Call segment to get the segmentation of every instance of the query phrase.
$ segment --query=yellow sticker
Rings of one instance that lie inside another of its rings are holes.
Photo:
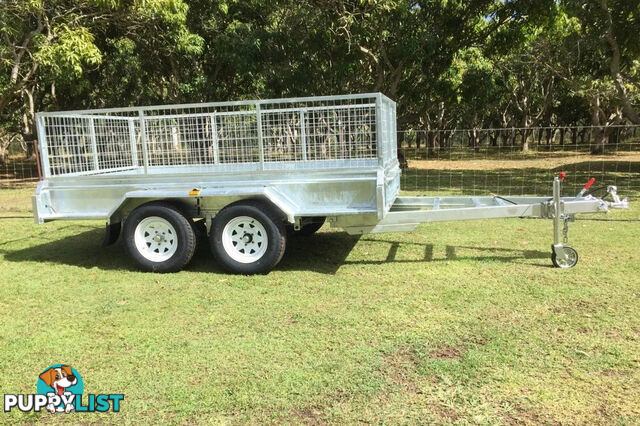
[[[200,191],[197,189],[192,189],[189,193],[189,195],[195,196],[199,195]]]

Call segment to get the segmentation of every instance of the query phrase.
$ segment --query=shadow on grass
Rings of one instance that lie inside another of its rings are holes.
[[[39,239],[43,234],[38,234],[5,242],[0,247],[0,251],[7,262],[49,262],[86,268],[98,268],[104,270],[136,270],[135,263],[129,258],[121,238],[116,244],[106,247],[100,247],[104,231],[100,229],[92,229],[77,234],[16,250],[1,247],[13,243]],[[288,238],[286,253],[276,269],[285,271],[306,270],[329,274],[335,274],[360,238],[341,233],[320,233],[310,237]],[[184,269],[191,272],[216,273],[224,273],[224,270],[217,265],[210,251],[207,239],[200,241],[191,263]]]
[[[456,260],[491,261],[504,262],[510,262],[519,259],[550,259],[550,252],[544,252],[536,250],[523,250],[511,248],[489,247],[456,246],[448,245],[445,248],[445,258],[434,258],[434,244],[413,243],[405,241],[401,242],[390,240],[374,239],[376,240],[364,240],[370,243],[380,243],[390,245],[385,260],[367,260],[345,261],[345,265],[353,264],[368,265],[378,265],[391,262],[396,263],[413,263],[438,262]],[[397,259],[397,254],[398,250],[401,245],[423,246],[423,258],[419,259]],[[477,255],[459,256],[458,249],[471,250],[484,254]]]
[[[69,236],[57,239],[46,238],[46,233],[37,234],[17,240],[6,242],[8,243],[25,240],[35,241],[44,238],[47,242],[31,245],[26,248],[15,250],[8,249],[0,246],[0,253],[3,253],[6,261],[15,262],[49,262],[77,266],[90,269],[95,267],[105,270],[133,269],[133,263],[128,259],[121,242],[109,247],[101,247],[101,243],[104,233],[103,229],[91,229]],[[84,226],[79,229],[86,229]]]
[[[366,240],[370,242],[389,245],[385,260],[346,260],[354,247],[360,240],[360,236],[351,236],[345,233],[331,232],[319,233],[309,237],[297,237],[289,238],[285,255],[276,269],[282,271],[310,271],[334,275],[342,265],[365,264],[376,265],[390,262],[397,263],[416,263],[466,259],[508,262],[522,258],[545,259],[549,257],[549,253],[527,250],[519,250],[510,248],[446,246],[446,258],[434,259],[433,253],[434,245],[406,242],[399,242],[392,239],[382,240]],[[8,262],[49,262],[86,268],[98,268],[104,270],[136,270],[135,265],[126,252],[121,240],[109,247],[100,247],[104,231],[100,229],[92,229],[78,234],[16,250],[0,247],[0,251]],[[185,270],[192,272],[213,273],[225,273],[214,260],[210,252],[207,240],[202,240],[199,245],[194,257]],[[400,245],[417,245],[424,246],[424,258],[412,260],[397,259],[397,253]],[[489,253],[486,255],[458,257],[457,249],[465,249]],[[38,238],[38,234],[29,238]],[[384,253],[385,247],[379,252]]]

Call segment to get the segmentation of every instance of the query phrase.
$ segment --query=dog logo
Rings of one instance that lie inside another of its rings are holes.
[[[67,365],[62,365],[56,368],[51,367],[40,374],[39,378],[45,382],[49,386],[59,395],[63,395],[66,389],[78,383],[78,380],[73,372],[71,367]]]
[[[121,404],[124,399],[124,394],[120,393],[98,394],[83,394],[84,386],[82,378],[74,368],[67,364],[56,364],[47,368],[38,375],[36,394],[14,394],[10,393],[4,394],[3,412],[7,413],[13,410],[24,412],[39,412],[44,409],[52,413],[71,413],[110,412],[119,413]]]
[[[46,409],[51,413],[58,412],[62,412],[69,413],[75,411],[72,395],[81,395],[83,392],[83,385],[81,377],[75,369],[69,365],[59,364],[51,366],[43,371],[39,376],[37,387],[38,393],[49,396],[55,395],[59,397],[60,403],[56,405],[52,402],[46,405]],[[58,401],[56,398],[52,400]]]

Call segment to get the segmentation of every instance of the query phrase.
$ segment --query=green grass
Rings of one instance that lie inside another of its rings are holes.
[[[202,245],[186,271],[164,276],[137,272],[120,245],[100,249],[101,222],[56,222],[38,226],[29,217],[31,189],[0,190],[0,329],[1,393],[35,393],[37,376],[47,366],[65,361],[81,373],[87,393],[125,393],[121,413],[63,415],[0,413],[0,423],[64,422],[129,423],[348,423],[359,422],[414,423],[640,423],[640,223],[579,221],[570,227],[571,242],[582,258],[572,271],[550,268],[551,221],[501,220],[422,225],[413,233],[372,235],[355,238],[326,227],[309,239],[290,240],[283,262],[269,275],[249,277],[226,275],[213,263],[207,247]],[[638,218],[637,205],[630,210],[612,212],[610,219]]]

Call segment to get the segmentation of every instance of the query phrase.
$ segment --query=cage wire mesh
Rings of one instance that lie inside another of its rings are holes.
[[[383,107],[386,122],[390,122],[393,102],[384,97],[368,96],[348,96],[342,97],[271,101],[255,101],[159,107],[127,108],[115,110],[98,110],[48,114],[42,116],[42,130],[46,136],[46,158],[42,164],[50,176],[73,175],[124,172],[144,168],[145,174],[156,168],[180,166],[214,166],[220,170],[238,171],[264,169],[354,167],[374,164],[370,160],[378,159],[378,148],[385,146],[378,141],[376,102]],[[382,139],[389,138],[388,130]],[[291,165],[295,162],[309,163]],[[394,155],[392,151],[383,155]]]

